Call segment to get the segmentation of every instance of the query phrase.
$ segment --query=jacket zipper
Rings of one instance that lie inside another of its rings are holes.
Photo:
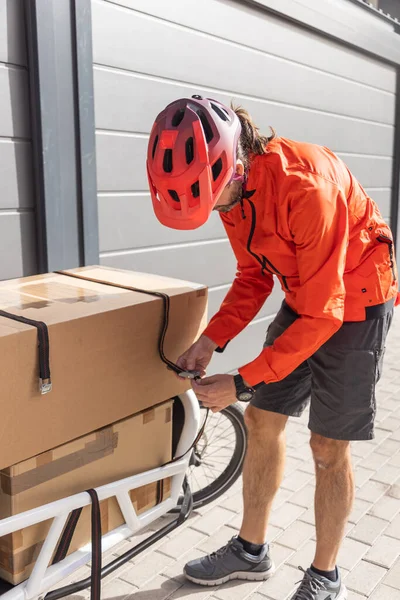
[[[247,244],[247,249],[250,254],[260,263],[262,275],[266,271],[273,275],[279,275],[281,278],[286,291],[290,291],[287,284],[287,280],[286,276],[282,275],[280,271],[263,255],[259,256],[251,250],[251,244],[254,234],[256,223],[256,211],[254,203],[249,199],[247,199],[250,205],[252,214],[251,226]]]
[[[389,253],[391,270],[392,270],[393,279],[396,283],[397,278],[396,271],[395,273],[394,256],[393,243],[392,239],[382,234],[380,234],[377,238],[378,242],[387,244]]]

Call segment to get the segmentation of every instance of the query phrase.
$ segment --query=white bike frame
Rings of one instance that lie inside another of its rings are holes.
[[[107,551],[145,527],[177,506],[178,500],[182,492],[183,481],[188,468],[191,452],[188,452],[197,436],[200,428],[200,407],[195,394],[191,390],[179,396],[184,408],[184,423],[175,457],[183,457],[170,464],[96,488],[97,495],[100,501],[113,497],[117,500],[125,520],[125,524],[102,536],[102,553]],[[48,533],[29,579],[1,596],[1,600],[36,600],[43,597],[48,591],[56,586],[76,570],[91,561],[91,542],[55,565],[49,565],[56,549],[70,513],[74,510],[91,504],[91,500],[86,491],[23,513],[18,514],[0,521],[0,537],[4,536],[52,518],[54,520]],[[137,515],[130,498],[129,491],[163,479],[172,478],[171,493],[170,497],[154,507],[141,514]]]

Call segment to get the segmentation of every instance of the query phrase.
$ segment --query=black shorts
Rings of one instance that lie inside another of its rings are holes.
[[[309,429],[313,432],[328,438],[340,440],[368,440],[374,438],[374,423],[376,408],[375,387],[381,376],[386,339],[393,317],[393,309],[390,305],[385,315],[360,322],[347,322],[311,357],[284,379],[278,382],[260,386],[251,404],[258,408],[290,416],[301,416],[310,401]],[[284,303],[268,329],[265,346],[269,346],[299,317]]]

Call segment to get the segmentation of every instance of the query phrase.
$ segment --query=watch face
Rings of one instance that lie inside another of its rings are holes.
[[[247,392],[241,392],[238,397],[240,401],[246,402],[250,401],[253,397],[253,394],[250,392],[245,391]]]

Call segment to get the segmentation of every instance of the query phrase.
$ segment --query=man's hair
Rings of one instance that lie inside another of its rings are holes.
[[[246,170],[248,169],[250,164],[252,155],[261,155],[267,153],[267,146],[269,142],[276,138],[276,131],[270,126],[271,134],[269,137],[260,134],[259,130],[249,113],[242,106],[236,106],[232,104],[231,107],[239,118],[242,130],[239,140],[238,149],[238,156],[243,162]]]

